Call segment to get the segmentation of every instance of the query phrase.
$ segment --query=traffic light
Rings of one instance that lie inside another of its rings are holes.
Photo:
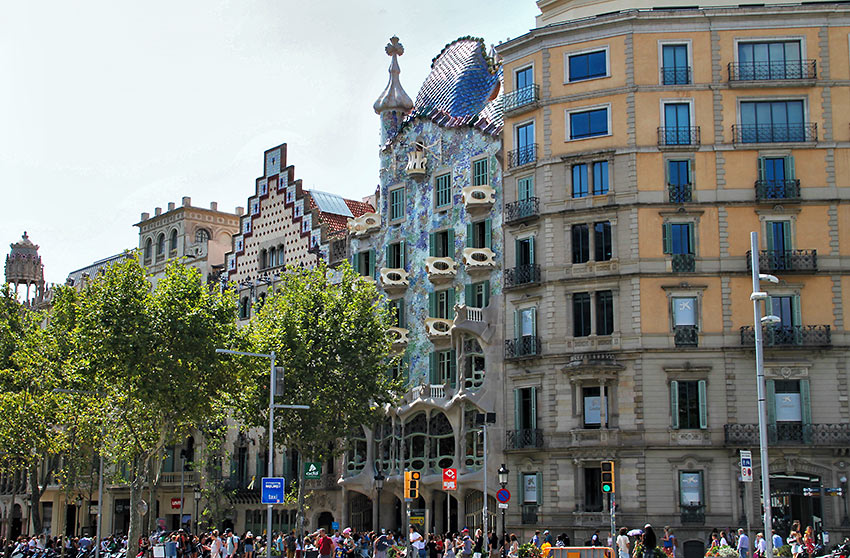
[[[615,470],[614,461],[601,461],[601,488],[603,493],[615,493]]]
[[[421,473],[417,471],[405,471],[404,476],[404,495],[406,499],[417,499],[419,496],[419,484]]]

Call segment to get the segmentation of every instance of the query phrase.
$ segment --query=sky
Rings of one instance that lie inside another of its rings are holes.
[[[206,207],[215,200],[222,211],[244,206],[261,171],[263,150],[287,142],[289,163],[307,187],[358,199],[373,192],[378,180],[379,121],[371,106],[387,84],[389,61],[383,49],[392,35],[398,35],[406,51],[400,59],[402,85],[413,99],[442,46],[463,35],[482,37],[489,46],[523,34],[533,27],[538,12],[534,0],[353,0],[100,0],[19,2],[0,0],[3,15],[0,19],[0,243],[4,246],[19,240],[24,229],[39,246],[47,282],[63,282],[69,272],[137,245],[140,214],[190,195],[194,206]]]

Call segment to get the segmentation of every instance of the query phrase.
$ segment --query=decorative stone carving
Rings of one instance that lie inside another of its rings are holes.
[[[396,346],[404,346],[408,344],[409,340],[408,336],[409,334],[409,330],[405,328],[396,327],[392,327],[387,330],[392,340],[392,344]]]
[[[496,268],[496,263],[494,259],[495,255],[493,251],[489,248],[464,248],[462,253],[463,263],[468,272],[479,270],[490,270]]]
[[[365,213],[358,217],[348,221],[348,228],[350,233],[355,236],[362,236],[370,233],[379,230],[381,225],[381,219],[379,214],[375,213]]]
[[[427,257],[425,261],[426,272],[432,282],[439,282],[453,279],[456,275],[457,271],[457,264],[452,258],[446,257]]]
[[[467,210],[482,209],[489,209],[495,202],[495,190],[491,187],[487,185],[479,186],[467,186],[462,189],[462,200]]]
[[[439,318],[425,318],[425,326],[427,334],[431,339],[440,339],[449,338],[451,334],[451,328],[453,324],[451,320]]]
[[[383,289],[388,292],[400,290],[404,290],[409,286],[408,272],[401,268],[380,268],[380,282]]]
[[[422,176],[426,174],[426,157],[425,152],[417,149],[408,153],[408,160],[406,168],[408,176]]]

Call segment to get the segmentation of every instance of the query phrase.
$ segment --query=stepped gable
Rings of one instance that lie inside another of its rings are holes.
[[[445,46],[439,55],[433,59],[430,73],[424,82],[417,96],[413,109],[405,118],[396,136],[417,117],[430,119],[440,126],[450,128],[465,126],[473,126],[491,135],[498,135],[501,131],[503,123],[501,100],[502,69],[486,54],[483,38],[462,37]],[[391,143],[394,138],[390,138],[387,143]]]

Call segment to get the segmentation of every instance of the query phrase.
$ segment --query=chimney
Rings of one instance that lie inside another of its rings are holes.
[[[148,212],[145,212],[141,213],[141,221],[145,221],[149,219],[150,218],[150,214]]]
[[[155,210],[155,216],[158,216],[162,214],[162,208],[160,207],[156,207]]]
[[[217,206],[218,208],[217,202],[213,201],[210,204],[210,210],[215,211],[217,211]]]
[[[185,207],[190,207],[191,205],[191,197],[185,196],[183,197],[182,198],[182,206]]]
[[[171,211],[175,209],[175,203],[173,202],[169,202],[168,205],[168,211]]]
[[[244,213],[244,207],[240,206],[238,206],[235,208],[235,212],[237,216],[242,216]]]

